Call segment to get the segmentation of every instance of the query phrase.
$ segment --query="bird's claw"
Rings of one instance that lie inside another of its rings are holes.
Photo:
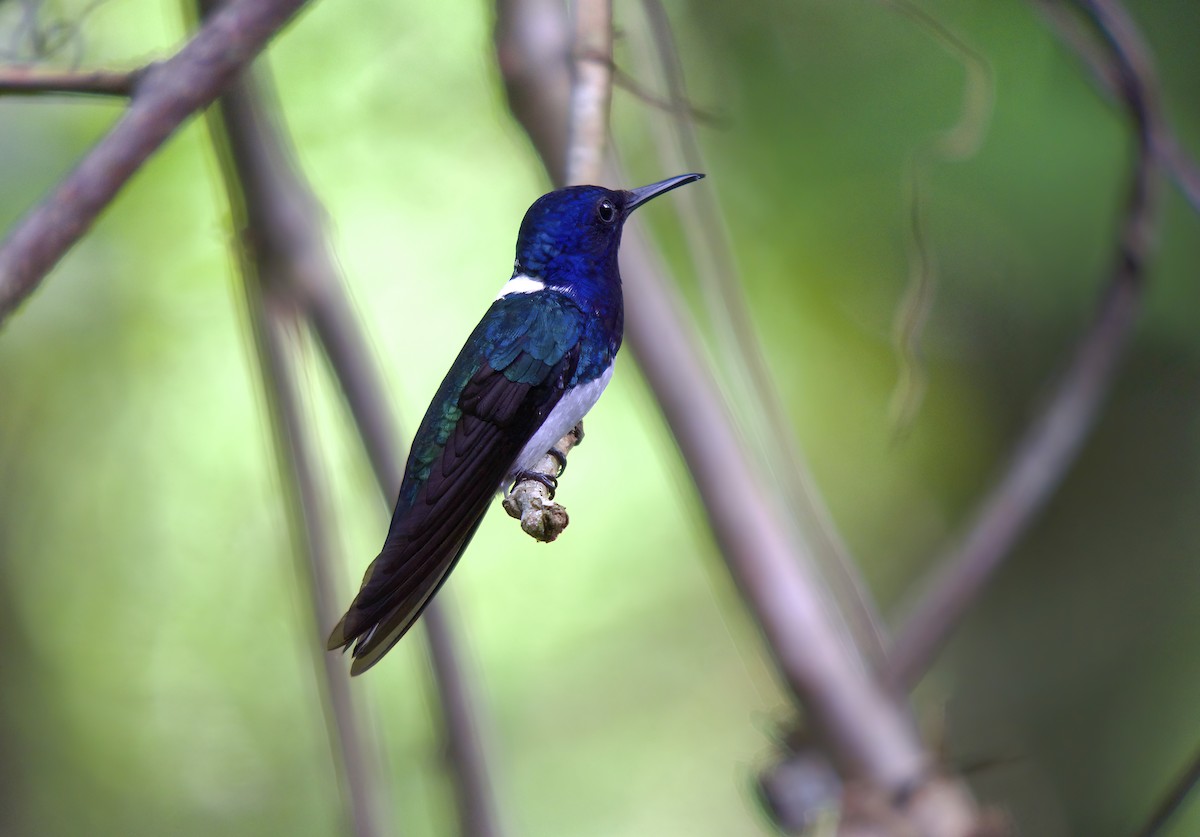
[[[548,450],[547,454],[558,462],[558,470],[555,479],[561,478],[565,471],[567,464],[567,455],[557,448],[553,447]]]
[[[546,487],[548,491],[548,498],[553,501],[557,487],[557,478],[535,471],[521,471],[516,474],[513,485],[513,491],[519,483],[527,481],[535,481],[540,483]]]

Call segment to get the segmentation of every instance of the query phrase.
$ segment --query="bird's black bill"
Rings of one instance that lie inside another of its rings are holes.
[[[705,175],[700,173],[689,173],[670,178],[645,186],[627,191],[630,197],[625,206],[626,213],[647,202],[653,198],[686,184],[702,179]]]

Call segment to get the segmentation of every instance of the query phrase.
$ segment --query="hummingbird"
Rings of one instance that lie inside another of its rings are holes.
[[[562,470],[566,460],[552,446],[580,422],[610,381],[623,333],[623,298],[617,255],[624,223],[636,208],[660,195],[705,176],[691,172],[632,190],[612,190],[597,186],[573,186],[545,194],[528,209],[519,229],[513,273],[460,351],[426,411],[412,444],[389,529],[380,553],[367,568],[359,593],[328,639],[328,650],[353,648],[351,674],[358,675],[377,663],[409,630],[449,576],[477,530],[496,492],[527,479],[537,479],[553,491],[557,479],[529,470],[547,454],[555,455]]]

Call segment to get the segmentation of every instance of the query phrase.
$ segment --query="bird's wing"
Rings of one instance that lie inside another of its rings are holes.
[[[452,366],[423,420],[411,451],[392,523],[383,549],[368,569],[357,597],[329,639],[330,650],[354,645],[351,674],[360,674],[380,659],[414,623],[449,574],[477,528],[491,500],[519,452],[564,393],[578,363],[578,345],[584,315],[568,299],[552,292],[498,300],[489,310]]]

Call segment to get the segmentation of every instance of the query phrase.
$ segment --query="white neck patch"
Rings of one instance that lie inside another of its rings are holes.
[[[496,299],[501,299],[509,295],[534,293],[545,289],[545,283],[541,280],[522,274],[517,274],[512,277],[502,288]]]

